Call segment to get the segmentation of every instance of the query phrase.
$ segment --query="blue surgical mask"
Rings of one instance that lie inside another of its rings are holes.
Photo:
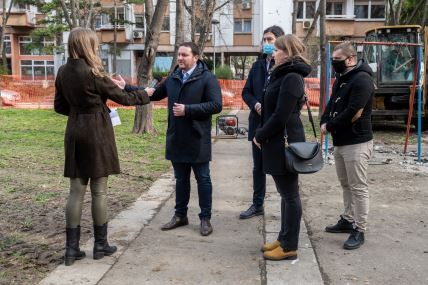
[[[275,48],[273,44],[269,43],[264,43],[263,46],[263,53],[267,55],[272,55],[275,50]]]

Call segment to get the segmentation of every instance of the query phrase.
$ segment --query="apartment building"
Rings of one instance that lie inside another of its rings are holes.
[[[51,80],[54,78],[55,68],[53,52],[42,48],[30,48],[32,43],[32,38],[30,37],[31,31],[37,27],[37,22],[44,16],[37,11],[37,7],[25,4],[16,4],[12,6],[10,15],[6,24],[4,38],[8,64],[9,69],[13,75],[16,75],[26,80]],[[46,38],[41,40],[44,47],[52,46],[56,43],[51,39]],[[6,0],[6,7],[9,7],[10,0]],[[0,14],[4,10],[0,7]]]
[[[217,63],[228,64],[231,56],[250,55],[255,55],[259,54],[262,33],[265,28],[272,25],[278,25],[284,28],[286,33],[291,33],[293,0],[217,0],[217,6],[228,3],[214,13],[210,34],[205,45],[204,53],[208,56],[215,54]],[[116,72],[128,78],[135,78],[138,66],[144,50],[144,40],[147,30],[144,17],[144,4],[122,4],[118,1],[116,7],[113,0],[101,0],[102,12],[96,16],[95,27],[101,43],[100,54],[106,70],[112,73],[113,65],[112,44],[114,40],[114,27],[110,16],[116,12],[118,19],[124,20],[123,25],[117,25],[117,38],[116,42],[119,50],[117,57]],[[30,33],[36,26],[36,18],[44,15],[38,14],[35,7],[29,6],[24,7],[16,6],[7,24],[6,30],[7,50],[13,74],[29,79],[39,77],[52,78],[52,74],[65,60],[65,55],[55,56],[51,54],[42,54],[37,51],[26,51],[24,47],[31,42]],[[327,0],[326,23],[327,36],[331,39],[363,39],[366,30],[384,25],[385,17],[385,0]],[[170,1],[163,23],[155,66],[159,70],[168,70],[172,60],[176,32],[175,27],[175,1]],[[312,23],[319,1],[309,0],[300,0],[298,6],[296,34],[303,39]],[[185,12],[185,40],[190,40],[190,15]],[[313,36],[319,35],[319,26],[317,22]],[[44,45],[50,45],[55,43],[46,39]],[[191,0],[186,0],[187,4],[191,4]],[[68,35],[64,34],[64,43]]]

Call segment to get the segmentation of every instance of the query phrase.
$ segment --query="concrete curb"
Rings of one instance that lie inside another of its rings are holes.
[[[71,266],[60,265],[38,284],[41,285],[97,284],[100,279],[105,275],[127,249],[129,244],[137,237],[147,224],[151,221],[158,211],[158,210],[170,197],[174,190],[174,178],[172,173],[168,172],[155,181],[148,191],[144,193],[136,200],[132,206],[118,214],[114,219],[109,222],[109,238],[111,244],[118,245],[118,252],[111,256],[95,261],[92,258],[93,239],[90,240],[81,248],[86,251],[87,257]]]
[[[266,277],[268,285],[298,284],[299,285],[322,285],[324,284],[315,254],[308,236],[305,224],[302,219],[302,221],[300,229],[298,259],[293,261],[270,261],[266,260]],[[266,241],[271,242],[277,239],[280,228],[280,195],[278,194],[274,185],[268,184],[266,192],[265,207],[265,227]]]

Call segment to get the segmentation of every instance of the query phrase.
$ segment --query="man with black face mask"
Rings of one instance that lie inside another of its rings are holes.
[[[331,99],[327,105],[320,123],[322,133],[331,133],[333,140],[336,171],[343,191],[344,211],[336,225],[327,226],[325,230],[332,233],[351,233],[343,247],[349,250],[359,248],[364,242],[364,234],[366,227],[369,208],[369,197],[367,179],[368,162],[372,154],[373,148],[373,138],[371,121],[372,99],[374,92],[374,87],[371,68],[362,60],[357,62],[355,49],[351,43],[347,42],[336,45],[332,57],[332,66],[336,73],[336,80],[333,86]]]

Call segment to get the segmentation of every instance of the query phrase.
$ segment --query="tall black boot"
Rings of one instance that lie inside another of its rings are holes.
[[[103,258],[105,256],[107,256],[111,255],[117,251],[117,247],[115,246],[111,246],[108,244],[107,237],[107,223],[103,224],[105,225],[99,226],[95,226],[94,224],[94,240],[93,257],[95,260]]]
[[[80,238],[80,226],[75,227],[77,228],[66,228],[66,250],[64,259],[66,267],[67,266],[69,266],[73,264],[75,260],[79,260],[84,258],[86,256],[85,252],[80,250],[79,246]]]

